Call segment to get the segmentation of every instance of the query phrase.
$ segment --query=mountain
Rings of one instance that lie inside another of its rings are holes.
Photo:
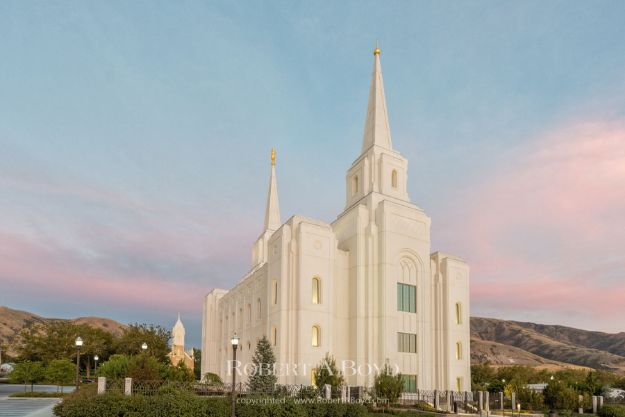
[[[471,355],[473,363],[489,362],[494,365],[524,364],[534,366],[548,365],[557,367],[575,366],[616,371],[625,374],[625,332],[614,334],[583,330],[557,325],[547,325],[487,318],[471,317]]]
[[[471,317],[471,359],[473,364],[490,362],[494,366],[515,365],[524,365],[542,368],[556,369],[567,368],[589,368],[610,370],[625,374],[625,332],[614,334],[583,330],[557,325],[547,325],[487,318]],[[0,344],[10,344],[22,328],[32,324],[65,319],[47,318],[31,313],[0,306]],[[120,334],[125,326],[111,319],[95,317],[80,317],[69,321],[78,324],[85,324],[106,330],[116,335]]]
[[[82,317],[71,319],[45,318],[29,312],[9,308],[4,306],[0,306],[0,345],[10,345],[14,338],[22,329],[33,324],[40,323],[41,324],[52,321],[70,321],[76,324],[86,324],[92,327],[102,329],[116,335],[120,335],[125,326],[123,324],[107,318],[93,317]]]

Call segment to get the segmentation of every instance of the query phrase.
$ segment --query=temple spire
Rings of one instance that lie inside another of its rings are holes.
[[[367,114],[365,124],[362,152],[364,152],[372,146],[375,145],[388,149],[392,149],[392,144],[385,98],[382,74],[380,62],[380,50],[377,45],[373,52],[374,57],[374,61],[372,77],[368,102]]]
[[[279,205],[276,181],[275,168],[276,154],[275,149],[272,148],[271,155],[271,171],[269,188],[267,202],[264,226],[264,231],[276,231],[281,225]]]

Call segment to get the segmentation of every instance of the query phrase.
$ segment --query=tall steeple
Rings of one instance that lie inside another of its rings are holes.
[[[375,144],[386,149],[392,149],[392,144],[386,104],[384,90],[380,59],[380,49],[376,46],[373,53],[374,57],[374,62],[368,102],[367,114],[365,124],[362,152],[363,153]]]
[[[277,189],[275,170],[276,154],[275,149],[272,148],[271,155],[271,171],[269,188],[268,193],[265,218],[264,227],[264,231],[276,231],[281,225],[281,221]]]

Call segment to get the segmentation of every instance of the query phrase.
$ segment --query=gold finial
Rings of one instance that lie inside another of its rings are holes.
[[[373,52],[374,56],[375,56],[379,55],[381,51],[379,47],[378,41],[376,39],[376,46]]]
[[[276,152],[274,148],[272,148],[271,155],[271,162],[272,166],[275,166],[276,156]]]

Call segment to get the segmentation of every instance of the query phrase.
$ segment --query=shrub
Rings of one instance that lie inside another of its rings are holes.
[[[230,410],[226,399],[220,398],[214,398],[200,397],[188,392],[183,391],[167,390],[156,395],[146,396],[139,395],[127,396],[117,393],[108,393],[101,395],[95,395],[95,389],[82,389],[76,393],[70,395],[54,408],[55,415],[62,417],[194,417],[228,417]]]
[[[128,374],[129,362],[130,360],[128,356],[120,354],[115,354],[110,357],[109,360],[100,365],[97,372],[99,376],[103,376],[110,379],[120,379],[124,378]]]
[[[57,392],[40,392],[34,391],[36,392],[18,392],[10,394],[10,397],[17,398],[61,398],[66,396],[69,394]]]
[[[545,404],[554,410],[575,410],[578,406],[578,394],[574,389],[558,381],[549,383],[544,392],[544,398]]]
[[[214,386],[223,386],[223,382],[220,376],[214,373],[208,373],[204,374],[204,382],[209,385]]]
[[[143,353],[138,355],[137,355],[130,358],[128,368],[128,377],[138,381],[153,381],[162,379],[161,372],[161,365],[155,357]]]
[[[374,384],[375,394],[377,398],[385,399],[392,403],[396,402],[401,395],[404,387],[401,374],[393,375],[393,372],[390,366],[386,364],[380,373],[376,374]]]
[[[625,405],[604,405],[599,411],[598,413],[599,417],[625,417]]]

